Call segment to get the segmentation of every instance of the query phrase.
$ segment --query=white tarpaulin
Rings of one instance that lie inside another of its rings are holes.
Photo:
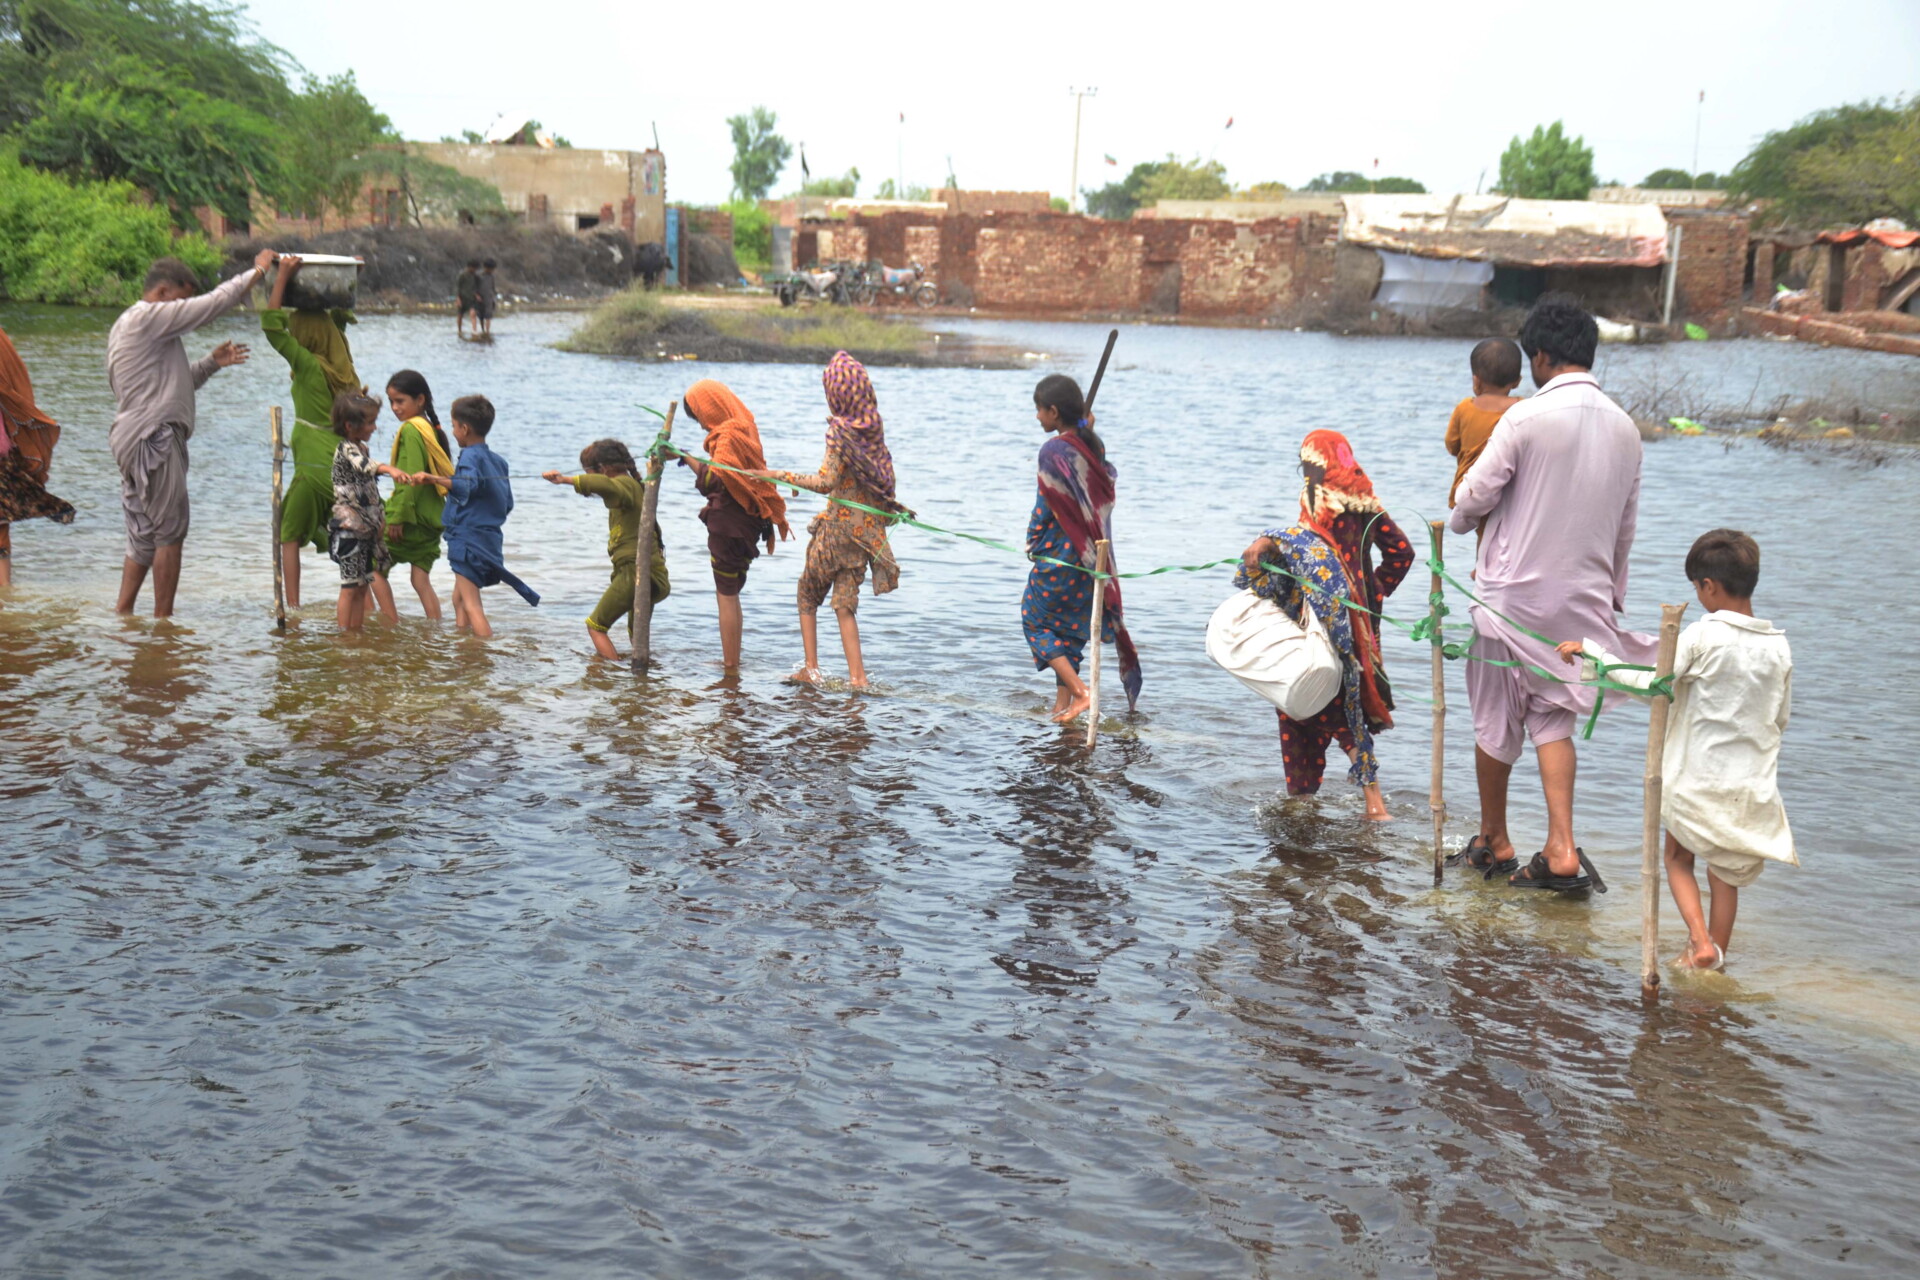
[[[1402,316],[1424,317],[1437,309],[1481,309],[1484,289],[1493,280],[1494,268],[1492,263],[1460,259],[1428,259],[1381,249],[1382,275],[1374,300],[1387,310]]]
[[[1500,196],[1369,194],[1344,196],[1343,242],[1431,258],[1471,259],[1523,266],[1658,266],[1665,262],[1668,224],[1658,205],[1514,199]]]

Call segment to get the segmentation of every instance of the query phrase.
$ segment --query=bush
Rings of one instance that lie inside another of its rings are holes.
[[[741,266],[755,270],[765,270],[771,263],[771,240],[772,216],[755,201],[738,200],[720,206],[732,215],[733,247],[736,260]]]
[[[15,152],[0,149],[0,294],[15,300],[92,305],[124,305],[136,300],[147,268],[154,258],[171,255],[182,259],[204,278],[210,280],[222,261],[220,255],[199,233],[175,238],[167,211],[142,201],[130,182],[76,182],[21,165]]]

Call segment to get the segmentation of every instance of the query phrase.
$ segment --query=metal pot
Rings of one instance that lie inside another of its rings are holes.
[[[365,261],[357,256],[317,255],[301,255],[301,264],[288,286],[284,301],[286,307],[297,310],[353,309],[356,304],[358,274]],[[270,295],[280,267],[276,264],[266,275],[266,284]]]

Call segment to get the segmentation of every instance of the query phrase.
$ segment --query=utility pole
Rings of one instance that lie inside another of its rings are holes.
[[[1693,153],[1693,166],[1689,175],[1689,186],[1697,179],[1699,171],[1699,158],[1701,131],[1701,125],[1704,107],[1704,90],[1699,90],[1696,114],[1696,134]]]
[[[1086,97],[1097,96],[1097,88],[1091,87],[1076,89],[1070,86],[1068,92],[1076,98],[1076,107],[1072,170],[1069,199],[1069,211],[1073,211],[1079,203],[1078,173],[1082,112],[1083,101]]]

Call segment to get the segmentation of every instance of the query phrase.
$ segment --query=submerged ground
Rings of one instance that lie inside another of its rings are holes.
[[[292,636],[269,633],[265,405],[285,397],[270,351],[209,383],[194,444],[195,524],[178,628],[110,617],[120,543],[96,318],[0,311],[66,433],[54,474],[81,521],[15,531],[20,587],[0,604],[0,1010],[0,1271],[12,1276],[681,1275],[1833,1276],[1899,1274],[1916,1248],[1914,913],[1920,804],[1888,768],[1920,752],[1897,666],[1920,583],[1898,533],[1920,497],[1920,469],[1699,437],[1649,445],[1631,614],[1686,597],[1679,559],[1694,534],[1721,523],[1754,531],[1766,554],[1759,604],[1794,640],[1797,702],[1781,778],[1806,867],[1770,871],[1746,897],[1730,975],[1676,982],[1651,1013],[1636,998],[1640,716],[1610,716],[1583,749],[1579,833],[1615,891],[1578,904],[1427,875],[1425,652],[1393,641],[1401,723],[1380,744],[1395,823],[1373,830],[1337,784],[1318,802],[1283,802],[1273,717],[1203,657],[1203,622],[1229,588],[1223,571],[1129,582],[1126,604],[1148,677],[1139,717],[1114,720],[1092,756],[1050,723],[1017,626],[1022,563],[973,544],[901,532],[902,590],[861,609],[876,697],[791,689],[798,542],[759,566],[746,595],[748,670],[720,681],[696,498],[675,471],[661,507],[676,590],[657,615],[655,681],[589,662],[581,621],[606,578],[600,506],[521,479],[508,556],[545,601],[493,600],[499,639],[484,647],[418,621],[355,641],[332,635],[328,565],[308,559],[310,607]],[[1128,570],[1228,556],[1295,507],[1294,448],[1310,427],[1343,429],[1403,524],[1441,513],[1450,465],[1439,439],[1465,383],[1466,343],[1126,328],[1100,406],[1120,476],[1120,565]],[[773,466],[817,462],[824,410],[813,368],[647,365],[550,351],[573,317],[514,318],[491,347],[454,342],[451,321],[373,317],[353,333],[367,378],[420,368],[440,399],[482,390],[501,408],[495,444],[520,476],[572,462],[593,437],[650,438],[651,416],[696,376],[723,377],[757,410]],[[1032,503],[1031,373],[886,369],[875,376],[907,499],[931,523],[1016,540]],[[1623,390],[1683,372],[1733,398],[1904,382],[1896,359],[1753,343],[1608,352],[1601,376]],[[1104,327],[985,324],[977,333],[1085,374]],[[1448,794],[1460,835],[1473,814],[1463,690],[1451,670]],[[1844,551],[1834,512],[1894,528],[1893,550]],[[1523,767],[1521,831],[1542,827]],[[192,345],[247,333],[243,317]]]

